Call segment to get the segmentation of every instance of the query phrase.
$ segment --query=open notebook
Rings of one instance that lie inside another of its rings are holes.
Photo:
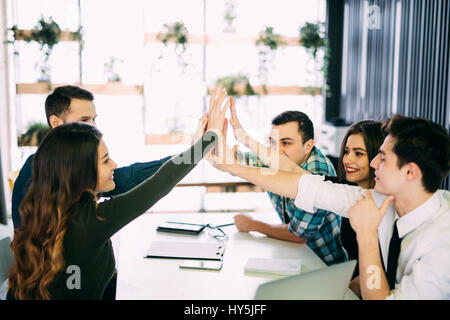
[[[183,259],[213,260],[222,260],[225,249],[224,245],[220,243],[202,242],[183,242],[161,241],[153,241],[146,253],[145,258],[160,258]]]

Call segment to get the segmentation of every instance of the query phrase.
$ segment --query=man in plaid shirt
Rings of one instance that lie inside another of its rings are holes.
[[[267,224],[244,214],[235,215],[235,226],[242,232],[257,231],[274,238],[300,243],[306,242],[309,247],[328,265],[348,260],[347,254],[341,243],[340,234],[341,217],[331,212],[322,210],[312,213],[301,210],[295,206],[294,200],[268,192],[270,199],[282,222],[282,225]],[[294,171],[297,166],[315,174],[331,176],[336,175],[333,165],[314,144],[314,129],[311,121],[306,114],[296,111],[287,111],[272,119],[271,144],[279,151],[282,158],[278,168],[287,171]],[[237,118],[233,101],[230,106],[231,112],[231,123],[238,141],[248,146],[253,153],[247,153],[237,152],[238,160],[250,166],[267,167],[260,159],[262,154],[269,154],[265,161],[270,162],[270,152],[261,152],[265,147],[255,141],[245,133]],[[259,158],[254,153],[259,154]]]

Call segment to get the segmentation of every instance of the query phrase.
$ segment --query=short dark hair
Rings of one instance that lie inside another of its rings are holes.
[[[47,96],[45,103],[45,107],[47,122],[51,128],[50,119],[50,115],[55,115],[59,117],[68,110],[72,99],[78,99],[91,101],[95,100],[93,94],[87,90],[77,86],[67,85],[65,86],[57,87],[51,94]]]
[[[382,128],[382,122],[373,120],[365,120],[354,123],[350,126],[345,135],[343,139],[341,144],[340,155],[338,161],[338,169],[337,174],[339,181],[343,182],[346,178],[345,169],[343,163],[343,159],[345,151],[345,147],[348,139],[350,135],[357,134],[362,134],[369,162],[370,163],[377,155],[386,135]],[[369,172],[369,184],[372,188],[374,184],[375,171],[371,166]]]
[[[430,192],[434,192],[439,189],[444,179],[448,175],[450,168],[450,136],[448,130],[438,124],[426,119],[405,117],[400,115],[394,115],[391,119],[386,122],[383,127],[386,133],[395,139],[393,151],[398,157],[398,167],[400,168],[404,165],[411,162],[415,163],[420,169],[422,173],[422,183],[426,191]]]
[[[298,111],[285,111],[275,117],[272,121],[272,125],[281,125],[290,122],[294,122],[294,121],[298,123],[298,131],[302,134],[303,140],[302,142],[305,143],[309,140],[314,138],[314,127],[312,122],[306,114],[302,112]]]

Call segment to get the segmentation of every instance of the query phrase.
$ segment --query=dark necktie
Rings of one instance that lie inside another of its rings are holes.
[[[388,255],[387,271],[386,275],[389,286],[391,290],[395,287],[396,276],[396,272],[398,264],[398,260],[400,252],[401,243],[401,239],[399,238],[397,226],[397,221],[395,221],[393,233],[390,241]]]

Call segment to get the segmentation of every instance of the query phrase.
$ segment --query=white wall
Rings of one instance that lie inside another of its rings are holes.
[[[10,204],[11,194],[9,185],[7,179],[8,172],[11,171],[10,140],[11,137],[10,132],[10,118],[8,104],[9,91],[8,86],[8,63],[7,46],[3,44],[5,40],[6,22],[6,0],[1,0],[0,11],[0,143],[2,171],[3,181],[0,181],[4,185],[5,195],[8,211],[10,211]]]

